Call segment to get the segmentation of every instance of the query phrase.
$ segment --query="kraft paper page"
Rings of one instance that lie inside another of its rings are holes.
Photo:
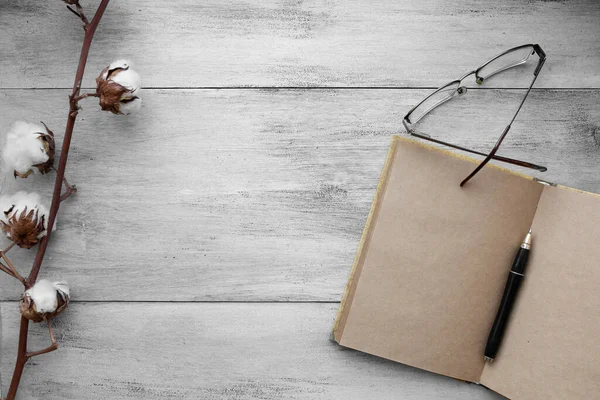
[[[486,365],[480,382],[507,397],[518,399],[585,399],[600,398],[600,196],[567,188],[546,187],[540,199],[532,229],[534,234],[529,263],[523,283],[500,350],[493,364]]]
[[[354,273],[359,279],[351,285],[343,311],[342,326],[336,338],[341,345],[445,375],[469,381],[479,381],[484,365],[483,350],[513,257],[532,221],[538,201],[544,186],[528,178],[493,167],[486,167],[462,189],[458,184],[476,167],[473,160],[457,157],[411,140],[396,137],[389,171],[381,179],[388,179],[379,196],[379,204],[368,229]]]

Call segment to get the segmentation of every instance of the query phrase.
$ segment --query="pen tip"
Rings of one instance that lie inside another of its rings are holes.
[[[524,249],[530,250],[531,248],[532,237],[531,228],[525,237],[520,247]]]

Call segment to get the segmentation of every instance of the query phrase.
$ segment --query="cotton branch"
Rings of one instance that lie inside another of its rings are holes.
[[[24,356],[28,359],[32,357],[48,353],[58,349],[58,345],[55,339],[55,337],[52,330],[51,323],[51,318],[47,318],[46,320],[49,332],[49,333],[52,343],[50,346],[44,349],[37,351],[31,352],[27,352]]]
[[[18,279],[9,268],[10,267],[5,266],[1,261],[0,263],[0,270],[17,279]],[[11,242],[11,243],[8,247],[3,250],[0,250],[0,253],[5,254],[13,247],[15,243],[13,242]]]
[[[70,11],[78,15],[84,24],[85,34],[72,92],[69,103],[68,117],[63,141],[62,150],[54,186],[52,201],[49,214],[46,236],[41,239],[31,271],[24,283],[26,289],[31,288],[36,282],[43,260],[63,196],[62,189],[64,183],[70,188],[65,194],[74,192],[73,188],[67,184],[64,178],[72,135],[78,111],[78,99],[89,51],[95,31],[108,5],[109,0],[101,0],[96,12],[91,21],[87,20],[80,5],[78,0],[68,0],[69,4],[75,5],[77,12],[68,6]],[[16,364],[6,399],[11,400],[15,399],[25,364],[29,358],[55,350],[57,346],[49,321],[48,326],[53,345],[43,350],[34,352],[28,352],[27,347],[29,320],[22,315],[20,324],[19,339]]]
[[[16,277],[10,269],[0,262],[0,270],[4,272],[10,276],[17,279],[20,279]],[[24,279],[22,282],[24,283]]]
[[[63,183],[65,188],[65,192],[61,194],[60,200],[61,202],[65,200],[71,196],[73,194],[77,192],[77,188],[76,185],[70,185],[67,180],[63,175]],[[58,171],[56,168],[52,167],[53,170],[58,173]]]
[[[12,243],[7,246],[8,247],[1,251],[4,253],[6,253],[11,249],[12,249],[15,244],[14,240]]]
[[[73,99],[77,102],[88,97],[100,97],[100,94],[93,92],[95,93],[85,93]]]
[[[2,258],[6,264],[6,267],[4,264],[0,263],[1,267],[0,269],[5,272],[19,280],[24,285],[26,285],[26,281],[18,272],[12,263],[8,258],[6,255],[4,250],[0,252],[0,258]],[[9,250],[14,244],[14,242],[13,241],[13,244],[8,247]],[[10,271],[10,272],[6,270],[7,266]]]
[[[63,183],[65,187],[65,192],[61,195],[60,200],[61,202],[65,200],[70,197],[73,193],[77,192],[77,187],[74,185],[70,185],[65,177],[63,177]]]
[[[16,270],[13,265],[7,257],[6,254],[15,244],[13,240],[4,250],[0,250],[0,257],[5,261],[7,265],[5,265],[0,261],[0,270],[15,278],[25,285],[25,280]]]
[[[77,11],[76,11],[68,5],[67,4],[67,9],[77,16],[82,20],[84,29],[88,30],[87,29],[89,22],[85,16],[83,12],[83,9],[79,2],[79,0],[69,0],[69,3],[73,5],[77,8]]]

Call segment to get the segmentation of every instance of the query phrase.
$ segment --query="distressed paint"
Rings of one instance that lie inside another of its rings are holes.
[[[67,177],[80,191],[62,207],[57,231],[44,264],[44,275],[67,280],[73,288],[74,298],[81,300],[276,301],[339,301],[355,253],[392,135],[401,132],[402,114],[430,90],[239,90],[145,90],[141,114],[126,118],[98,112],[95,98],[86,102],[74,135]],[[600,192],[600,147],[595,136],[600,128],[599,91],[550,91],[533,91],[499,153],[548,166],[549,172],[534,174],[540,178],[590,191]],[[482,150],[490,150],[523,94],[519,91],[473,90],[449,106],[448,113],[423,121],[423,131]],[[62,90],[32,91],[0,90],[0,108],[7,111],[0,119],[0,131],[4,131],[14,119],[44,120],[52,130],[64,124],[60,104],[67,99]],[[17,281],[0,280],[2,299],[17,299],[20,293]],[[51,189],[52,177],[38,177],[36,181],[7,179],[6,192],[16,185],[32,187],[39,182]],[[16,248],[13,256],[19,267],[29,266],[33,254]]]
[[[205,1],[181,0],[175,4],[154,0],[142,3],[126,1],[112,3],[100,27],[91,53],[84,85],[93,86],[93,78],[115,58],[132,58],[142,76],[144,87],[207,87],[285,86],[402,87],[437,86],[461,75],[508,48],[528,42],[537,42],[545,49],[551,64],[537,82],[538,87],[600,87],[600,23],[600,3],[593,0],[561,1],[454,1],[434,0],[386,1],[298,0]],[[0,26],[4,27],[0,40],[2,55],[0,59],[0,87],[71,87],[77,59],[76,49],[80,49],[82,34],[77,19],[54,1],[19,0],[0,2]]]
[[[75,303],[53,323],[60,347],[58,351],[37,358],[26,367],[19,393],[21,399],[34,400],[157,399],[327,399],[404,398],[466,400],[498,400],[502,398],[481,386],[465,383],[343,348],[327,339],[338,304],[242,303]],[[4,301],[1,305],[4,324],[2,328],[3,344],[2,371],[11,371],[17,337],[11,334],[18,328],[18,316],[14,309],[17,303]],[[37,348],[47,344],[46,327],[41,324],[31,328],[30,347]]]
[[[548,62],[499,153],[548,166],[548,172],[536,176],[580,189],[600,192],[600,69],[600,3],[591,0],[452,2],[438,0],[362,2],[322,1],[180,1],[177,6],[153,0],[144,3],[116,2],[107,10],[90,55],[85,85],[92,86],[95,77],[113,58],[132,58],[147,87],[172,90],[145,90],[141,114],[127,119],[96,111],[95,99],[85,100],[75,131],[67,176],[81,190],[63,206],[43,270],[44,278],[66,278],[73,287],[73,304],[55,323],[60,350],[29,362],[20,391],[20,399],[323,398],[499,399],[485,388],[466,384],[342,348],[327,341],[392,135],[402,133],[401,116],[434,87],[454,79],[506,48],[526,42],[538,42],[548,52]],[[20,1],[0,2],[0,72],[0,134],[16,119],[46,122],[61,142],[68,90],[72,82],[82,35],[78,21],[57,2]],[[471,90],[445,110],[423,121],[421,130],[481,150],[490,149],[519,100],[522,90]],[[18,328],[18,285],[6,278],[0,282],[2,324],[1,382],[5,388],[13,368]],[[0,180],[1,191],[35,187],[49,195],[52,179],[38,177],[24,181]],[[10,252],[23,274],[32,263],[33,254],[17,249]],[[43,326],[32,327],[32,349],[49,343]],[[513,87],[508,81],[494,83],[500,87]]]

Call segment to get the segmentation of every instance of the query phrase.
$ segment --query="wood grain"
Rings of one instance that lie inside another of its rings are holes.
[[[451,399],[500,399],[488,390],[341,348],[327,340],[338,305],[287,301],[336,301],[340,299],[392,135],[401,132],[402,115],[434,87],[456,78],[509,47],[529,42],[540,43],[549,56],[535,88],[564,88],[569,90],[534,90],[500,152],[550,167],[541,178],[600,193],[600,69],[600,3],[592,0],[562,1],[457,1],[425,0],[364,2],[275,0],[164,2],[112,1],[94,40],[84,84],[91,87],[98,72],[115,58],[132,58],[147,88],[185,88],[181,90],[145,90],[142,113],[127,119],[99,112],[93,100],[85,103],[76,128],[67,174],[81,191],[63,206],[41,276],[65,279],[72,285],[74,302],[54,324],[61,349],[28,363],[19,399],[282,399],[380,398]],[[83,35],[77,19],[58,1],[17,0],[0,2],[0,137],[17,119],[46,122],[61,141],[69,90],[39,89],[71,87]],[[422,122],[422,131],[482,150],[489,150],[521,98],[521,90],[473,90]],[[1,302],[1,385],[6,387],[14,364],[18,326],[17,302]],[[16,181],[0,177],[0,194],[34,188],[49,196],[52,176]],[[20,287],[6,277],[0,280],[0,300],[16,300]],[[10,253],[23,273],[31,266],[34,253],[16,249]],[[31,333],[31,348],[38,349],[49,343],[44,326],[34,326]],[[403,89],[325,90],[313,87],[382,87]],[[521,87],[510,79],[493,83],[494,87]],[[297,87],[292,90],[249,89],[253,87]],[[81,0],[90,11],[98,0]],[[188,90],[189,88],[246,88],[242,89]]]
[[[593,0],[563,1],[454,1],[432,0],[347,2],[342,0],[300,1],[294,0],[206,1],[182,0],[175,3],[153,0],[143,2],[124,1],[111,3],[96,35],[84,84],[91,87],[98,73],[115,58],[132,58],[141,73],[146,87],[333,86],[377,86],[396,87],[437,86],[462,75],[504,50],[525,43],[540,43],[548,55],[548,62],[536,85],[549,88],[600,87],[600,23],[600,3]],[[0,87],[35,88],[45,87],[66,88],[72,85],[82,34],[78,21],[59,1],[16,0],[0,2],[0,48],[2,52],[0,59]],[[98,1],[84,0],[85,9],[92,10]]]
[[[458,381],[343,348],[327,340],[337,305],[332,304],[134,304],[99,303],[95,304],[74,304],[53,323],[61,347],[58,351],[35,359],[27,365],[19,394],[20,399],[34,400],[155,399],[354,399],[399,398],[481,400],[502,399],[483,387]],[[18,324],[17,302],[2,303],[2,372],[7,375],[12,371]],[[43,325],[36,325],[30,334],[32,348],[42,347],[48,342],[47,331]]]
[[[141,114],[128,119],[97,111],[94,99],[85,104],[74,135],[67,175],[79,188],[78,194],[62,206],[57,230],[44,263],[43,275],[67,280],[72,286],[75,300],[214,301],[339,301],[341,296],[392,135],[400,132],[403,113],[430,91],[426,90],[145,90]],[[600,92],[595,90],[533,91],[501,150],[501,154],[546,165],[550,171],[536,175],[548,180],[600,193],[600,113],[597,109]],[[450,103],[420,123],[423,131],[484,151],[491,148],[521,99],[522,91],[470,90],[468,94]],[[5,132],[15,119],[44,120],[51,129],[63,127],[66,90],[0,90],[0,132]],[[53,181],[50,176],[32,180],[5,180],[3,193]],[[15,280],[1,279],[1,299],[17,299],[21,292]],[[12,256],[24,273],[30,266],[33,253],[17,248]]]

